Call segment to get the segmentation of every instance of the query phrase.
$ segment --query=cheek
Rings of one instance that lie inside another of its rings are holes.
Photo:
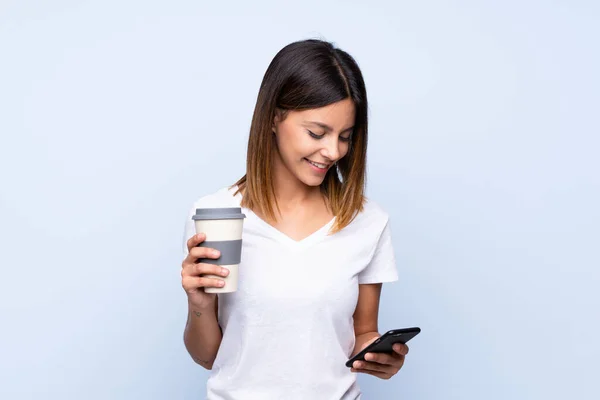
[[[293,162],[300,161],[305,157],[309,156],[316,151],[316,147],[312,140],[305,135],[301,133],[295,132],[290,132],[284,139],[284,143],[282,143],[287,159]]]
[[[342,145],[341,143],[339,150],[340,154],[340,158],[342,158],[346,156],[348,154],[349,150],[349,144],[347,143],[343,143]]]

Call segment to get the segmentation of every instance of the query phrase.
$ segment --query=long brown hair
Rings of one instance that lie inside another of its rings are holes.
[[[322,107],[348,98],[352,99],[355,106],[355,125],[348,152],[335,166],[329,169],[320,188],[336,218],[330,233],[336,233],[347,226],[363,208],[365,200],[367,132],[367,94],[362,74],[355,60],[347,53],[335,47],[332,43],[315,39],[309,39],[288,44],[276,54],[263,77],[252,119],[247,150],[247,173],[234,184],[243,195],[241,206],[253,210],[257,210],[269,220],[277,221],[273,205],[279,210],[275,195],[272,170],[273,162],[271,156],[273,148],[272,126],[276,111],[303,110]]]

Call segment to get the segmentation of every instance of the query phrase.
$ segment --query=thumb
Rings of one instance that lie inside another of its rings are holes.
[[[361,350],[365,348],[372,343],[377,340],[380,336],[375,336],[367,341],[363,344]]]

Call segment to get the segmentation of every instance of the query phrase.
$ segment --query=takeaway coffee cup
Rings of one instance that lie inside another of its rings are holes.
[[[220,251],[220,257],[217,259],[210,259],[204,258],[199,260],[199,262],[219,265],[226,268],[230,271],[228,276],[224,277],[211,275],[207,274],[206,277],[222,279],[226,282],[222,288],[205,288],[205,293],[227,293],[237,291],[238,285],[238,268],[241,261],[243,224],[245,216],[239,207],[235,208],[197,208],[195,214],[192,218],[194,220],[196,233],[204,233],[206,237],[205,241],[199,244],[198,247],[207,247],[216,249]]]

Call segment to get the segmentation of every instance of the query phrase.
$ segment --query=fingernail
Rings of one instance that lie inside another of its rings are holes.
[[[225,268],[221,268],[221,270],[222,274],[226,276],[227,275],[229,274],[229,270]]]
[[[218,250],[213,250],[213,254],[214,256],[218,256],[220,254]]]
[[[225,284],[225,282],[223,281],[219,281],[219,286],[224,286]]]

